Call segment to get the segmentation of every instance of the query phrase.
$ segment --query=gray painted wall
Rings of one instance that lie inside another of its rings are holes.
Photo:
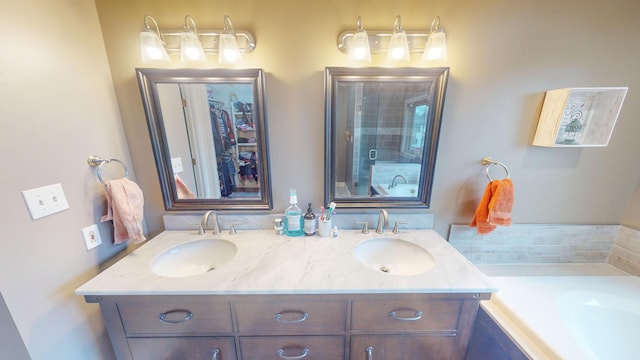
[[[183,13],[193,15],[201,28],[219,26],[223,14],[230,14],[236,28],[252,30],[258,40],[256,50],[244,58],[243,67],[265,68],[273,189],[276,212],[287,207],[287,188],[296,186],[300,202],[320,204],[323,198],[324,103],[323,90],[323,71],[326,66],[350,66],[347,57],[337,50],[335,43],[340,32],[354,27],[357,14],[362,15],[364,27],[371,29],[390,29],[395,14],[401,14],[404,29],[427,29],[433,16],[438,15],[448,36],[450,79],[446,100],[435,175],[432,210],[436,216],[436,230],[445,237],[450,223],[469,223],[487,181],[480,160],[487,154],[509,166],[517,194],[512,220],[519,223],[592,223],[640,225],[637,207],[629,207],[640,176],[636,155],[640,149],[640,100],[640,74],[635,61],[640,55],[640,25],[633,16],[640,10],[640,4],[635,0],[594,1],[562,0],[400,1],[372,0],[357,2],[310,2],[303,7],[294,0],[221,2],[212,7],[209,1],[191,0],[178,3],[168,0],[142,0],[126,1],[96,0],[121,112],[134,163],[148,200],[146,218],[151,231],[161,231],[163,209],[149,142],[139,141],[148,135],[134,77],[134,68],[141,65],[137,42],[131,34],[139,31],[142,17],[151,13],[164,28],[180,27]],[[605,148],[539,148],[531,145],[546,90],[567,87],[597,87],[601,86],[630,86],[629,91],[609,146]],[[386,66],[382,57],[375,57],[372,66]],[[408,66],[424,66],[416,56]],[[170,67],[180,67],[179,60],[175,57]],[[205,67],[220,67],[214,59]],[[628,208],[632,215],[624,216]]]
[[[104,190],[85,160],[92,154],[121,159],[131,166],[131,161],[119,113],[94,3],[90,0],[71,0],[55,1],[33,0],[8,4],[4,1],[0,15],[0,42],[3,46],[0,62],[0,117],[2,124],[0,135],[0,151],[2,158],[0,224],[0,290],[21,337],[32,359],[109,359],[114,357],[97,305],[85,304],[82,298],[74,295],[74,290],[97,273],[101,264],[126,246],[111,246],[112,231],[110,223],[99,224],[103,245],[89,252],[85,248],[81,232],[82,228],[98,222],[105,211]],[[37,220],[31,220],[20,191],[61,182],[70,206],[68,210]],[[135,170],[130,166],[130,175],[135,176]],[[0,357],[7,358],[3,348]]]

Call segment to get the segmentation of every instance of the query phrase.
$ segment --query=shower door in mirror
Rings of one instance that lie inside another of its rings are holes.
[[[326,159],[326,188],[325,197],[328,202],[335,201],[339,207],[377,207],[381,205],[398,207],[428,206],[446,83],[448,72],[447,68],[416,69],[412,68],[390,69],[373,69],[327,68],[326,75],[327,102]]]

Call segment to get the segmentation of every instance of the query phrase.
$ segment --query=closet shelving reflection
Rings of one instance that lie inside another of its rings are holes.
[[[237,184],[238,188],[248,192],[258,191],[259,187],[257,171],[257,153],[256,132],[251,103],[242,102],[230,96],[232,118],[234,122],[234,128],[237,147],[238,182]]]

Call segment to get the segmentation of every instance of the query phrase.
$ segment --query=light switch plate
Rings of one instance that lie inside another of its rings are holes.
[[[23,191],[22,194],[31,216],[33,220],[34,220],[62,211],[68,209],[69,206],[63,190],[62,185],[60,183],[46,186]]]
[[[82,231],[87,250],[90,250],[102,244],[100,233],[97,225],[93,223],[93,225],[83,228]]]
[[[172,158],[171,159],[172,169],[174,173],[175,174],[179,174],[183,172],[183,166],[181,157],[174,157]]]

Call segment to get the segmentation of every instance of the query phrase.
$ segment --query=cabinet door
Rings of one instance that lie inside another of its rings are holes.
[[[241,302],[235,303],[235,311],[238,324],[238,328],[241,333],[262,334],[274,335],[278,334],[285,335],[338,333],[346,331],[346,321],[347,305],[346,301],[335,300],[319,301],[291,301]]]
[[[177,338],[129,338],[128,340],[132,355],[134,360],[187,360],[236,360],[235,343],[232,337],[179,337]]]
[[[408,335],[357,335],[351,336],[350,356],[350,360],[431,360],[436,359],[449,360],[464,359],[464,349],[458,348],[456,338],[454,337],[444,337],[424,335]]]
[[[344,336],[264,336],[262,337],[240,337],[240,349],[242,356],[242,360],[344,360]]]

